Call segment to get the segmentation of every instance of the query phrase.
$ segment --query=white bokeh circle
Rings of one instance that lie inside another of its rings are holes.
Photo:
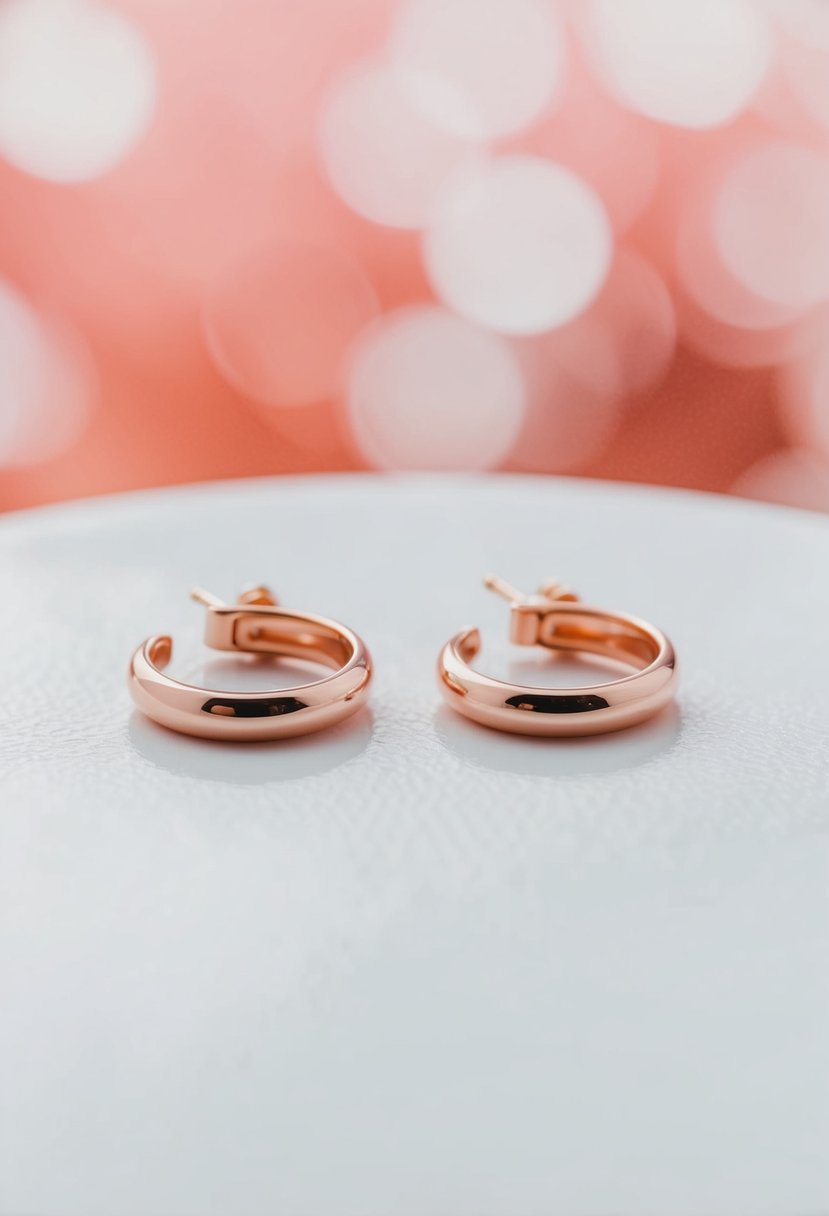
[[[202,312],[205,341],[212,360],[224,378],[237,389],[266,406],[302,408],[334,397],[341,388],[344,357],[353,339],[380,310],[374,288],[359,262],[342,249],[308,242],[285,242],[256,247],[227,265],[204,297]]]
[[[829,51],[829,6],[825,0],[762,0],[765,7],[785,32],[793,39],[808,47],[819,50]]]
[[[151,48],[141,32],[122,14],[89,0],[7,0],[0,8],[0,155],[27,173],[54,181],[79,181],[99,176],[112,169],[131,151],[150,123],[156,102],[156,67]]]
[[[807,448],[782,449],[762,458],[741,474],[730,488],[731,493],[741,496],[809,510],[829,512],[829,463]]]
[[[769,368],[800,356],[810,343],[809,327],[803,320],[762,329],[735,326],[718,319],[702,309],[690,296],[680,295],[677,301],[679,329],[682,345],[716,365],[735,368]]]
[[[823,461],[829,461],[829,341],[829,309],[818,310],[813,343],[810,348],[780,368],[778,372],[778,397],[782,421],[792,440],[807,449],[820,454]]]
[[[352,434],[365,457],[376,467],[402,469],[479,470],[496,466],[507,456],[521,428],[527,396],[519,364],[507,342],[436,306],[415,306],[388,314],[366,329],[354,346],[348,375],[347,410]]]
[[[623,103],[647,117],[669,124],[691,128],[707,128],[729,122],[749,103],[767,72],[772,42],[768,21],[760,7],[751,0],[623,0],[591,0],[584,14],[583,27],[589,53],[598,61],[600,73]]]
[[[86,349],[75,336],[45,321],[12,284],[0,279],[0,467],[39,463],[61,455],[79,439],[88,422],[94,390],[94,374]]]
[[[716,246],[723,263],[739,283],[765,301],[791,309],[806,310],[829,298],[829,158],[810,148],[775,141],[753,151],[736,162],[722,182],[714,209],[714,235]]]
[[[611,266],[612,238],[608,217],[598,196],[572,171],[537,157],[514,155],[480,163],[455,175],[437,200],[431,224],[424,237],[424,259],[433,286],[442,299],[461,314],[485,326],[510,334],[540,333],[566,323],[585,309],[599,291]]]
[[[353,210],[375,222],[401,228],[420,228],[426,223],[436,191],[459,164],[472,155],[468,142],[435,127],[411,106],[390,69],[380,63],[368,62],[355,68],[338,82],[323,105],[319,127],[319,146],[327,174],[336,192]]]
[[[781,40],[780,57],[786,83],[797,104],[805,110],[813,119],[824,127],[829,128],[829,48],[819,49],[789,40]],[[796,121],[802,126],[799,113]]]
[[[575,65],[568,75],[566,88],[557,107],[525,137],[526,151],[568,168],[587,183],[600,197],[617,235],[629,229],[650,204],[659,183],[662,151],[660,133],[654,125],[641,120],[639,116],[619,105],[581,65]]]
[[[652,389],[667,373],[674,355],[677,339],[677,321],[673,299],[664,281],[652,264],[632,249],[623,248],[618,250],[605,287],[590,315],[594,312],[604,321],[612,333],[620,370],[620,389],[625,395],[632,396]]]
[[[554,5],[543,0],[411,0],[400,10],[390,41],[392,62],[401,84],[415,107],[434,124],[463,138],[484,139],[506,135],[525,127],[548,105],[559,84],[565,57],[564,34]]]
[[[578,473],[599,456],[611,441],[619,418],[622,394],[623,371],[616,336],[610,324],[592,310],[569,325],[535,337],[515,341],[528,387],[528,409],[522,433],[511,454],[511,466],[530,472]]]
[[[683,197],[676,230],[675,263],[678,281],[694,306],[724,325],[749,330],[768,330],[789,324],[799,315],[797,310],[759,295],[745,283],[736,277],[725,263],[716,239],[716,202],[719,189],[733,166],[729,165],[710,181],[703,181],[698,189]]]

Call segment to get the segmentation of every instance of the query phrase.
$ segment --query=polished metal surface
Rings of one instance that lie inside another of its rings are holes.
[[[660,630],[632,616],[582,605],[569,587],[552,581],[544,585],[536,596],[527,597],[501,579],[490,575],[484,584],[511,603],[511,640],[520,645],[538,645],[555,651],[596,655],[635,670],[616,680],[576,687],[551,688],[509,683],[480,673],[469,665],[481,649],[480,632],[474,628],[459,632],[443,647],[438,662],[438,682],[445,700],[453,709],[480,724],[511,733],[556,737],[589,735],[617,731],[645,721],[667,705],[676,695],[678,672],[673,646]]]
[[[250,741],[286,738],[318,731],[349,717],[365,703],[371,678],[371,659],[361,639],[347,627],[323,617],[281,609],[268,588],[256,587],[243,592],[236,605],[228,605],[197,587],[191,596],[206,607],[205,644],[216,649],[289,657],[335,668],[335,675],[290,688],[251,692],[222,692],[177,681],[163,672],[172,657],[172,639],[166,634],[148,638],[134,653],[128,671],[128,688],[135,703],[146,715],[172,730],[209,739]]]

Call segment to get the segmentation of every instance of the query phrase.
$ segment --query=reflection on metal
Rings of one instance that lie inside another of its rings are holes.
[[[567,585],[548,580],[535,596],[526,596],[496,576],[488,575],[484,584],[511,603],[510,639],[518,645],[539,645],[554,651],[591,654],[626,664],[633,671],[619,679],[577,688],[547,688],[516,685],[486,676],[469,665],[480,650],[481,640],[477,628],[458,633],[442,649],[438,664],[439,687],[448,705],[478,723],[507,732],[549,736],[571,736],[603,733],[622,729],[644,721],[668,704],[676,694],[678,675],[674,650],[668,638],[654,626],[628,615],[584,606]]]
[[[244,590],[236,605],[227,605],[210,593],[196,588],[192,597],[207,609],[205,643],[215,649],[294,657],[335,669],[333,674],[302,686],[259,692],[219,692],[176,681],[162,672],[172,657],[172,639],[164,634],[150,638],[134,652],[128,674],[129,691],[139,708],[158,723],[178,732],[215,739],[246,741],[291,737],[323,729],[355,713],[367,700],[372,671],[370,655],[361,639],[347,627],[325,618],[281,609],[267,587],[257,586]]]

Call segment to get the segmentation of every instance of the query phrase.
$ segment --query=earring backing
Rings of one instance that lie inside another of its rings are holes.
[[[444,699],[454,710],[483,725],[509,732],[552,737],[585,735],[615,731],[640,723],[658,712],[673,699],[679,680],[674,648],[662,631],[636,617],[586,606],[568,586],[552,581],[543,585],[535,596],[527,596],[492,574],[483,583],[510,603],[510,641],[520,645],[538,645],[560,652],[584,652],[620,662],[636,670],[616,680],[576,688],[549,688],[518,685],[494,679],[473,669],[469,664],[481,649],[480,631],[470,628],[455,635],[443,648],[438,659],[438,683]]]
[[[263,585],[243,590],[236,605],[228,605],[209,592],[195,587],[190,596],[207,609],[204,640],[208,647],[229,651],[286,656],[335,668],[333,675],[298,686],[260,692],[230,692],[210,690],[175,680],[162,672],[172,657],[172,637],[163,634],[148,638],[133,654],[128,673],[128,688],[135,703],[146,715],[167,728],[183,733],[213,739],[250,741],[292,737],[323,729],[355,713],[366,702],[372,673],[370,654],[357,634],[334,620],[280,608],[273,594]]]

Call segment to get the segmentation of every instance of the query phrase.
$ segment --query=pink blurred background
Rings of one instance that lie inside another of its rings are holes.
[[[617,478],[732,492],[829,511],[829,4],[822,0],[276,0],[0,0],[0,508],[189,480],[344,469],[505,469]]]

